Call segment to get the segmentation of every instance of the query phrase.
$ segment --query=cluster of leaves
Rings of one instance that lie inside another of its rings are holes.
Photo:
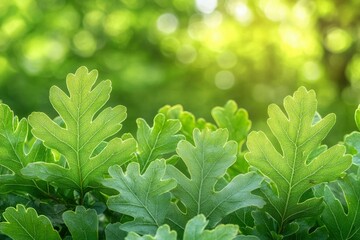
[[[355,132],[345,137],[345,143],[329,147],[321,143],[335,123],[335,114],[329,114],[323,118],[316,112],[317,104],[315,93],[302,87],[284,100],[284,111],[277,105],[270,105],[268,124],[272,134],[266,134],[261,131],[249,133],[251,124],[246,111],[230,101],[223,107],[215,107],[212,112],[214,124],[196,118],[180,106],[166,106],[159,110],[151,126],[143,119],[138,119],[136,137],[128,133],[120,134],[121,124],[126,118],[126,108],[122,106],[102,109],[108,100],[111,92],[111,82],[107,80],[95,85],[98,73],[82,67],[66,77],[69,95],[54,85],[50,90],[50,101],[59,116],[52,119],[42,112],[34,112],[26,119],[19,120],[6,104],[0,104],[0,207],[3,217],[0,227],[1,238],[24,239],[125,239],[129,240],[194,239],[358,239],[360,235],[360,218],[358,209],[360,205],[360,183],[359,172],[360,132]],[[360,108],[355,113],[356,122],[360,128]]]

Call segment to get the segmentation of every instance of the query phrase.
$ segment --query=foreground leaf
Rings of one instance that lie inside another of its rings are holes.
[[[44,216],[38,216],[34,208],[30,208],[26,209],[23,205],[17,204],[16,209],[12,207],[7,208],[3,215],[7,222],[0,222],[0,232],[10,237],[15,240],[59,240],[61,239],[57,231],[54,230],[48,218]]]
[[[97,71],[94,70],[90,72],[84,66],[77,70],[75,74],[68,74],[66,83],[70,94],[68,97],[62,90],[55,86],[50,89],[50,100],[54,108],[59,114],[65,124],[64,128],[60,126],[43,113],[38,112],[32,113],[29,117],[29,123],[33,128],[32,132],[35,136],[43,141],[46,146],[56,150],[65,157],[67,163],[65,167],[59,164],[39,163],[31,163],[21,172],[31,177],[36,177],[52,183],[58,187],[77,190],[82,198],[89,187],[100,187],[99,180],[107,173],[108,167],[117,164],[123,164],[131,159],[131,155],[135,150],[135,143],[134,139],[128,139],[124,141],[118,138],[111,139],[103,148],[102,151],[94,156],[95,149],[105,140],[118,132],[121,128],[121,123],[126,117],[126,109],[122,106],[117,106],[114,108],[107,108],[99,113],[97,113],[108,100],[111,89],[111,83],[109,80],[100,82],[95,88],[92,88],[97,78]]]
[[[317,102],[314,91],[308,91],[303,87],[298,89],[293,97],[287,96],[284,101],[284,105],[287,115],[282,112],[278,106],[274,104],[269,106],[269,115],[268,124],[271,130],[281,147],[281,152],[277,149],[263,132],[254,132],[250,133],[247,143],[249,151],[245,156],[251,165],[257,168],[275,184],[276,188],[276,192],[268,187],[262,189],[265,196],[268,202],[264,209],[269,212],[279,225],[275,232],[281,233],[287,224],[296,218],[308,216],[313,216],[321,210],[320,205],[323,199],[317,198],[310,198],[305,201],[301,202],[300,199],[305,192],[313,186],[320,183],[333,180],[340,176],[351,165],[351,158],[348,154],[344,156],[345,150],[344,146],[338,145],[334,146],[327,150],[322,148],[318,151],[321,142],[326,136],[335,122],[335,115],[331,114],[316,122],[313,121],[316,111]]]
[[[330,235],[330,239],[348,240],[352,239],[353,240],[360,239],[360,211],[359,213],[360,205],[360,182],[359,178],[352,174],[350,174],[340,181],[338,183],[342,192],[340,194],[344,196],[345,200],[345,206],[343,206],[338,197],[336,197],[333,191],[326,185],[324,191],[320,196],[324,196],[325,208],[321,215],[321,219],[327,228]],[[337,192],[336,195],[340,195]]]
[[[216,185],[226,172],[226,170],[236,161],[237,147],[237,143],[233,141],[227,141],[228,135],[226,129],[219,129],[213,132],[209,130],[201,131],[195,128],[194,137],[195,147],[189,141],[181,141],[178,145],[177,152],[186,165],[190,176],[189,178],[176,168],[170,165],[167,169],[167,175],[176,179],[178,185],[172,192],[177,199],[185,206],[186,210],[181,211],[179,205],[174,205],[169,216],[169,221],[183,229],[188,220],[201,213],[205,215],[210,221],[210,227],[214,226],[224,217],[228,214],[240,208],[250,206],[262,206],[263,202],[261,198],[252,194],[251,191],[259,188],[262,178],[254,173],[250,173],[243,175],[239,175],[233,179],[230,183],[224,183],[221,189],[217,189]]]
[[[31,162],[40,161],[47,161],[50,155],[43,145],[38,141],[33,142],[30,150],[27,150],[28,146],[27,138],[28,132],[28,124],[25,118],[19,121],[18,119],[7,105],[3,104],[0,104],[0,165],[2,166],[0,178],[0,192],[5,193],[18,190],[27,192],[34,195],[45,193],[46,186],[38,181],[28,179],[21,173],[21,169]],[[43,188],[40,186],[44,185]]]
[[[155,233],[156,229],[164,223],[167,212],[170,205],[170,190],[176,186],[176,182],[173,179],[163,180],[166,165],[164,160],[156,160],[151,163],[143,175],[140,174],[139,163],[129,163],[125,174],[119,165],[110,167],[109,172],[112,178],[104,180],[103,184],[118,191],[119,195],[109,197],[107,204],[111,210],[134,217],[133,221],[124,223],[120,226],[123,230],[136,232],[142,234]]]
[[[96,211],[94,209],[90,209],[86,210],[84,206],[77,206],[75,212],[71,211],[67,211],[63,213],[63,219],[71,234],[73,240],[84,240],[82,239],[91,240],[98,240],[98,220]]]

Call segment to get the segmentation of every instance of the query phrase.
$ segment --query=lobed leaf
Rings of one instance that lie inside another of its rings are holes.
[[[205,230],[205,228],[208,224],[208,222],[205,217],[205,216],[201,214],[199,215],[198,215],[193,218],[186,224],[184,232],[183,240],[230,240],[235,239],[238,233],[238,226],[229,224],[225,225],[222,224],[217,226],[215,229],[211,230]]]
[[[239,143],[239,152],[241,149],[241,147],[245,140],[251,127],[251,121],[249,120],[247,111],[244,109],[239,109],[235,101],[230,100],[226,103],[224,107],[216,107],[212,109],[211,113],[215,121],[219,128],[226,128],[229,132],[229,139],[235,141]]]
[[[345,206],[343,206],[341,202],[337,196],[339,193],[331,190],[329,186],[325,186],[324,192],[318,196],[324,196],[325,208],[321,215],[321,220],[325,225],[329,233],[331,239],[347,240],[354,239],[360,239],[360,211],[359,213],[360,205],[360,181],[358,177],[352,174],[350,174],[340,181],[336,182],[339,184],[341,190],[340,194],[343,195],[345,199]]]
[[[244,173],[249,171],[249,166],[247,162],[244,158],[244,154],[242,151],[242,146],[245,141],[249,131],[251,127],[251,121],[249,120],[247,111],[244,109],[239,109],[235,101],[230,100],[226,103],[224,107],[217,107],[213,108],[211,113],[215,121],[219,128],[226,128],[229,132],[229,139],[238,142],[238,156],[235,164],[231,166],[228,172],[232,177],[240,173]]]
[[[170,205],[170,190],[176,186],[176,182],[171,179],[163,180],[166,166],[164,160],[157,160],[150,163],[150,164],[143,175],[140,174],[140,167],[138,163],[129,163],[125,174],[119,165],[110,167],[109,172],[112,178],[104,180],[103,184],[118,191],[120,195],[112,196],[108,199],[107,205],[110,209],[117,212],[134,217],[133,221],[124,223],[119,227],[123,230],[136,232],[142,234],[155,233],[156,229],[164,223],[167,212]]]
[[[156,234],[155,236],[148,235],[140,236],[134,232],[130,232],[125,239],[126,240],[176,240],[177,235],[175,231],[171,231],[169,226],[167,225],[162,225],[157,229]]]
[[[306,191],[316,184],[333,180],[340,176],[351,165],[351,157],[348,155],[344,155],[345,150],[344,146],[336,145],[327,150],[320,146],[321,141],[325,138],[335,122],[335,114],[330,114],[322,119],[315,120],[317,103],[314,91],[307,91],[303,86],[296,91],[292,97],[288,96],[284,101],[285,115],[278,106],[274,104],[269,106],[269,115],[268,124],[272,132],[280,145],[281,149],[277,149],[274,145],[263,132],[252,132],[248,137],[247,145],[249,150],[245,157],[251,165],[260,170],[263,174],[269,178],[276,188],[275,191],[269,187],[262,188],[263,193],[266,198],[268,203],[264,208],[279,224],[275,232],[280,233],[285,229],[288,223],[297,218],[309,216],[319,213],[322,199],[318,198],[310,198],[305,201],[300,201],[300,199]]]
[[[22,174],[21,170],[29,163],[38,161],[41,162],[50,161],[51,155],[39,141],[34,141],[30,144],[27,140],[28,132],[28,124],[25,118],[19,121],[18,119],[7,105],[0,103],[0,165],[2,168],[0,178],[0,193],[6,193],[12,191],[25,191],[34,195],[38,195],[43,193],[47,194],[47,186],[44,184],[37,181],[28,179]]]
[[[17,204],[16,209],[12,207],[8,207],[3,214],[4,219],[5,218],[6,222],[0,222],[0,232],[10,237],[15,240],[59,240],[61,239],[57,231],[54,230],[49,219],[45,216],[38,216],[34,208],[30,208],[26,209],[23,205]]]
[[[90,72],[84,67],[80,67],[75,74],[68,74],[66,81],[70,96],[66,95],[62,90],[55,86],[50,89],[50,99],[51,103],[60,116],[64,123],[65,127],[60,126],[43,113],[37,112],[32,113],[29,117],[29,123],[33,127],[32,131],[33,135],[42,140],[47,147],[54,149],[64,156],[66,160],[66,166],[56,163],[43,163],[39,162],[30,164],[21,172],[30,177],[37,177],[43,180],[50,182],[56,186],[62,188],[77,190],[82,197],[89,188],[100,187],[99,182],[107,172],[109,166],[116,164],[123,164],[131,159],[136,146],[135,139],[129,139],[123,140],[119,138],[115,138],[109,141],[102,149],[100,153],[94,155],[96,148],[108,138],[117,133],[121,128],[121,123],[126,117],[126,109],[122,106],[117,106],[114,108],[107,108],[99,113],[98,112],[108,100],[111,89],[111,82],[108,80],[100,82],[97,86],[93,88],[97,78],[97,71],[94,70]]]
[[[205,130],[201,133],[199,129],[195,129],[193,138],[196,145],[184,140],[179,142],[177,152],[187,167],[190,177],[188,177],[178,169],[171,165],[167,169],[167,176],[175,178],[178,184],[176,188],[172,190],[173,195],[184,205],[185,210],[180,210],[181,206],[174,204],[168,218],[171,223],[183,229],[188,220],[201,213],[205,215],[210,221],[210,227],[214,226],[224,217],[228,214],[240,208],[250,206],[263,206],[263,200],[258,196],[251,194],[251,191],[259,188],[262,178],[254,173],[242,174],[238,175],[229,183],[224,180],[223,177],[229,167],[235,162],[237,153],[237,143],[233,141],[227,141],[228,135],[227,130],[223,129],[219,129],[215,131]],[[222,180],[221,189],[216,185]]]
[[[138,131],[137,129],[138,152],[138,162],[140,163],[141,171],[143,173],[150,163],[156,159],[167,157],[167,155],[175,154],[175,149],[178,142],[184,138],[182,134],[176,134],[181,130],[181,125],[180,121],[173,119],[166,119],[163,114],[160,113],[155,116],[154,120],[153,127],[151,127],[147,124],[145,120],[141,119],[137,119]]]
[[[202,130],[207,129],[215,130],[216,128],[217,127],[210,123],[205,121],[206,120],[202,118],[196,119],[194,115],[188,111],[184,111],[182,105],[178,105],[172,106],[167,105],[165,106],[159,110],[159,113],[161,113],[165,115],[167,119],[176,119],[180,121],[181,123],[181,133],[185,136],[188,141],[193,143],[193,132],[195,128]]]
[[[63,219],[71,234],[73,240],[84,240],[82,239],[91,240],[98,240],[98,220],[96,211],[94,209],[90,209],[86,210],[84,206],[77,206],[75,212],[70,210],[63,213]]]

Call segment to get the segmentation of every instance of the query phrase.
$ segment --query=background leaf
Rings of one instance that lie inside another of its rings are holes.
[[[27,179],[20,171],[29,163],[38,161],[40,162],[51,161],[52,157],[50,151],[46,150],[40,141],[33,140],[32,142],[28,142],[28,124],[25,118],[19,121],[17,116],[14,116],[14,114],[8,106],[4,104],[0,104],[0,165],[2,165],[0,179],[0,192],[5,193],[18,190],[21,191],[25,191],[33,195],[42,196],[40,195],[46,196],[50,194],[48,186],[43,182]]]
[[[245,157],[251,165],[257,168],[275,184],[276,190],[267,187],[261,188],[268,203],[264,208],[279,224],[275,232],[279,233],[283,232],[289,222],[297,218],[316,215],[321,210],[320,205],[322,201],[320,198],[310,198],[305,201],[300,201],[300,199],[305,192],[313,186],[320,183],[333,180],[340,176],[351,165],[351,157],[348,155],[344,156],[345,148],[339,145],[334,146],[327,150],[318,151],[321,142],[326,136],[335,122],[335,115],[331,114],[315,123],[313,121],[316,111],[317,103],[314,91],[307,91],[303,86],[295,92],[293,97],[288,96],[284,99],[285,115],[277,105],[270,105],[268,110],[269,114],[268,124],[272,132],[280,145],[281,150],[269,140],[267,136],[262,132],[252,132],[248,137],[247,145],[249,150]],[[315,158],[312,153],[316,150]]]
[[[206,225],[207,227],[208,222],[205,217],[205,216],[201,214],[197,216],[196,216],[190,220],[189,221],[186,225],[184,232],[184,235],[183,240],[231,240],[235,238],[238,233],[238,226],[236,225],[229,225],[231,224],[223,225],[218,225],[215,229],[211,230],[205,230]]]
[[[73,240],[84,240],[82,239],[91,240],[98,240],[98,219],[96,211],[93,209],[86,209],[82,206],[77,206],[75,211],[67,211],[63,213],[63,219],[71,234]]]
[[[229,168],[228,173],[233,177],[239,173],[243,173],[248,172],[249,165],[245,159],[242,150],[243,143],[245,142],[246,138],[251,127],[251,121],[249,120],[247,111],[244,109],[239,109],[235,101],[229,100],[224,107],[216,107],[212,109],[211,113],[215,121],[219,128],[226,128],[229,132],[229,140],[235,140],[238,144],[238,155],[236,163]]]
[[[193,143],[193,132],[195,128],[202,130],[206,129],[210,129],[215,130],[216,126],[206,121],[205,119],[201,118],[196,119],[194,115],[188,111],[184,111],[182,106],[181,105],[169,106],[171,105],[167,105],[165,106],[159,110],[159,113],[161,113],[165,115],[167,119],[178,119],[181,123],[181,133],[185,136],[188,141]]]
[[[226,215],[240,208],[250,206],[262,206],[263,202],[261,198],[250,193],[259,187],[262,178],[254,173],[250,173],[243,175],[239,175],[233,179],[230,183],[224,182],[220,189],[216,189],[216,185],[220,179],[224,181],[223,177],[227,169],[236,161],[237,147],[237,143],[233,141],[227,141],[228,135],[226,129],[219,129],[215,131],[205,130],[201,133],[199,129],[194,129],[194,145],[187,141],[181,141],[178,145],[177,152],[187,167],[190,178],[173,166],[168,166],[167,171],[167,176],[175,178],[178,184],[176,188],[172,191],[173,195],[178,199],[185,208],[181,210],[181,205],[174,205],[168,221],[183,228],[187,221],[193,217],[201,213],[205,215],[210,221],[210,227],[214,226]]]
[[[129,232],[133,231],[140,234],[154,234],[157,228],[163,224],[170,204],[170,190],[176,186],[176,182],[171,179],[163,180],[166,166],[164,160],[157,160],[150,163],[150,164],[143,175],[140,174],[139,163],[129,163],[125,174],[119,165],[110,167],[109,172],[112,178],[104,180],[104,185],[118,191],[119,195],[109,197],[107,204],[110,209],[117,212],[131,216],[135,219],[130,222],[123,223],[120,228]]]
[[[108,167],[117,164],[122,164],[130,160],[132,155],[135,150],[135,141],[132,139],[123,140],[116,138],[109,141],[99,154],[94,156],[93,152],[103,141],[117,133],[121,128],[121,123],[126,117],[126,109],[122,106],[118,106],[114,108],[107,108],[97,114],[97,113],[108,100],[111,89],[111,81],[103,81],[94,88],[92,88],[97,78],[97,71],[94,70],[90,72],[84,66],[77,70],[75,74],[69,74],[66,81],[70,96],[68,96],[61,90],[54,85],[50,90],[50,100],[54,108],[59,114],[66,127],[61,127],[43,113],[36,112],[29,115],[29,123],[33,127],[32,132],[35,136],[43,141],[46,146],[56,150],[66,158],[66,166],[64,167],[58,164],[42,163],[32,163],[21,172],[31,177],[36,177],[52,183],[61,188],[67,188],[77,190],[81,199],[89,187],[100,187],[99,180],[107,173]]]
[[[181,134],[177,134],[181,128],[181,124],[178,120],[172,119],[166,119],[163,114],[157,114],[154,119],[153,127],[151,127],[147,124],[145,120],[141,119],[137,119],[138,131],[137,129],[138,152],[138,160],[140,164],[141,168],[141,172],[143,173],[150,163],[156,159],[161,158],[167,158],[174,154],[177,143],[184,138]]]
[[[15,240],[59,240],[61,239],[58,233],[53,228],[50,221],[47,217],[42,215],[38,216],[34,208],[30,208],[26,209],[23,205],[17,204],[16,209],[12,207],[7,208],[3,215],[6,221],[0,223],[0,232],[9,236]]]
[[[130,232],[126,238],[124,239],[127,240],[174,240],[178,239],[176,237],[177,235],[175,231],[171,231],[168,225],[162,225],[157,229],[156,234],[155,236],[148,235],[140,236],[134,232]]]

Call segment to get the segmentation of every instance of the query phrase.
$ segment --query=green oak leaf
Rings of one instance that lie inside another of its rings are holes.
[[[204,215],[200,214],[189,220],[185,227],[184,233],[183,240],[230,240],[235,239],[238,233],[238,226],[236,225],[228,224],[224,225],[222,224],[215,227],[217,228],[210,230],[205,230],[205,228],[208,224],[208,222],[205,217]]]
[[[295,92],[293,96],[289,96],[284,99],[284,106],[286,113],[282,112],[279,106],[274,104],[270,105],[268,111],[269,115],[268,124],[272,132],[280,145],[280,149],[274,145],[262,131],[256,132],[251,132],[248,137],[247,145],[249,150],[245,157],[249,163],[270,179],[275,189],[268,187],[262,189],[268,204],[263,208],[278,222],[278,226],[275,232],[279,233],[283,232],[289,222],[297,218],[311,216],[321,211],[320,205],[322,202],[322,198],[309,198],[304,201],[299,201],[304,193],[315,185],[324,182],[331,181],[339,177],[351,164],[351,157],[345,154],[345,147],[340,145],[336,145],[327,150],[320,146],[321,141],[325,138],[335,122],[335,114],[329,114],[325,118],[314,121],[314,116],[316,116],[317,100],[314,91],[307,91],[303,86]]]
[[[347,135],[346,134],[344,141],[349,153],[353,155],[353,164],[357,166],[360,166],[360,132],[353,132]],[[358,128],[359,131],[360,129],[360,104],[355,112],[355,122]]]
[[[120,229],[121,224],[122,223],[118,222],[116,223],[110,224],[112,223],[107,224],[106,229],[105,227],[105,232],[106,240],[114,240],[125,239],[125,238],[128,234],[129,233],[125,231]]]
[[[249,165],[244,158],[244,154],[242,151],[242,146],[245,141],[249,131],[251,127],[251,122],[248,117],[248,114],[246,110],[241,108],[239,109],[235,101],[230,100],[226,103],[224,107],[217,107],[213,108],[211,113],[215,121],[219,128],[224,128],[228,129],[229,133],[229,139],[238,142],[238,155],[236,163],[233,165],[231,167],[228,171],[231,176],[235,176],[239,173],[243,173],[248,172]]]
[[[195,128],[202,130],[205,129],[210,129],[215,130],[216,126],[210,123],[205,121],[205,119],[201,118],[196,119],[194,115],[188,111],[184,111],[182,105],[177,105],[173,106],[167,105],[165,106],[159,110],[159,113],[161,113],[165,115],[167,119],[178,119],[181,123],[181,131],[179,132],[185,136],[187,140],[193,143],[193,132]]]
[[[3,214],[6,222],[0,222],[0,232],[10,237],[15,240],[59,240],[61,239],[57,231],[54,230],[49,219],[45,216],[38,216],[35,209],[31,208],[25,209],[24,205],[18,204],[16,207],[16,209],[12,207],[8,207]]]
[[[29,163],[38,161],[41,162],[51,160],[51,154],[39,141],[27,142],[28,132],[28,124],[26,119],[19,120],[14,114],[8,106],[4,104],[0,104],[0,164],[3,169],[1,169],[0,182],[0,192],[5,193],[18,190],[25,191],[34,195],[44,194],[47,195],[48,193],[47,185],[43,182],[27,179],[20,171]]]
[[[170,157],[175,154],[175,151],[177,143],[184,138],[181,134],[177,134],[181,128],[181,124],[179,120],[171,119],[167,119],[163,114],[159,113],[154,117],[153,127],[149,126],[144,119],[137,119],[137,124],[138,128],[137,133],[138,148],[138,152],[137,157],[141,167],[141,172],[144,172],[150,163],[156,159],[167,157]]]
[[[229,167],[235,162],[237,154],[237,143],[234,141],[228,141],[228,133],[226,129],[220,129],[213,131],[208,129],[201,132],[195,128],[193,137],[195,145],[185,140],[179,142],[177,149],[178,154],[184,162],[189,173],[189,177],[170,164],[167,168],[167,177],[175,178],[178,184],[176,188],[171,191],[174,197],[180,201],[180,204],[174,204],[168,217],[169,221],[174,225],[183,228],[188,220],[199,214],[203,214],[210,220],[210,227],[214,226],[228,214],[241,208],[249,206],[257,206],[261,207],[264,203],[261,197],[251,194],[252,191],[260,187],[262,179],[260,176],[254,173],[240,174],[231,180],[231,182],[226,182],[223,177]],[[221,187],[217,185],[221,179]],[[181,210],[184,206],[186,210]]]
[[[132,231],[142,234],[150,234],[155,233],[156,229],[164,223],[167,212],[170,205],[170,190],[176,186],[176,182],[172,179],[163,180],[164,175],[165,173],[166,165],[164,160],[156,160],[151,163],[142,176],[140,173],[140,167],[138,163],[130,163],[127,168],[125,173],[120,166],[113,166],[109,168],[111,179],[104,179],[103,184],[118,191],[119,195],[109,197],[107,204],[110,209],[117,212],[134,217],[133,221],[127,222],[121,225],[120,228],[129,232]]]
[[[65,127],[60,126],[45,114],[40,112],[34,112],[29,117],[29,122],[33,129],[32,130],[33,135],[43,141],[46,146],[57,151],[65,157],[67,166],[63,166],[59,163],[32,163],[23,169],[22,173],[30,177],[36,177],[49,182],[58,187],[63,188],[77,190],[80,194],[81,199],[90,188],[100,187],[100,181],[107,172],[109,167],[115,164],[123,164],[131,159],[136,147],[136,143],[134,139],[129,139],[123,140],[119,138],[113,138],[109,142],[102,146],[102,150],[94,155],[99,145],[104,144],[104,141],[118,132],[122,126],[120,123],[126,118],[126,108],[120,105],[113,108],[108,107],[99,113],[98,112],[108,100],[111,90],[111,84],[110,80],[103,81],[93,88],[98,74],[96,70],[90,72],[84,67],[80,67],[75,74],[69,74],[66,80],[69,96],[56,86],[51,87],[50,92],[50,99],[51,103],[60,116],[64,123]]]
[[[63,213],[63,219],[71,234],[73,240],[84,240],[82,239],[91,240],[98,240],[98,219],[96,211],[94,209],[90,209],[86,210],[84,206],[77,206],[75,212],[70,210]]]
[[[330,239],[347,240],[353,240],[360,239],[360,211],[359,213],[360,205],[360,181],[359,177],[353,174],[349,174],[342,179],[337,182],[340,187],[340,194],[344,195],[345,201],[344,200],[345,207],[336,195],[339,195],[339,193],[331,190],[329,186],[325,186],[324,192],[317,196],[324,196],[325,208],[321,215],[321,220],[326,226],[330,236]]]
[[[167,225],[162,225],[157,229],[156,234],[155,236],[148,235],[140,236],[134,232],[130,232],[125,239],[126,240],[175,240],[177,239],[177,235],[175,231],[171,231],[169,226]]]
[[[241,146],[245,141],[249,131],[251,127],[251,122],[248,117],[248,114],[246,110],[241,108],[239,109],[235,101],[231,100],[226,103],[224,107],[217,107],[213,108],[211,113],[215,121],[219,128],[224,128],[228,129],[229,133],[229,139],[234,140],[239,143],[239,150],[241,150]]]

